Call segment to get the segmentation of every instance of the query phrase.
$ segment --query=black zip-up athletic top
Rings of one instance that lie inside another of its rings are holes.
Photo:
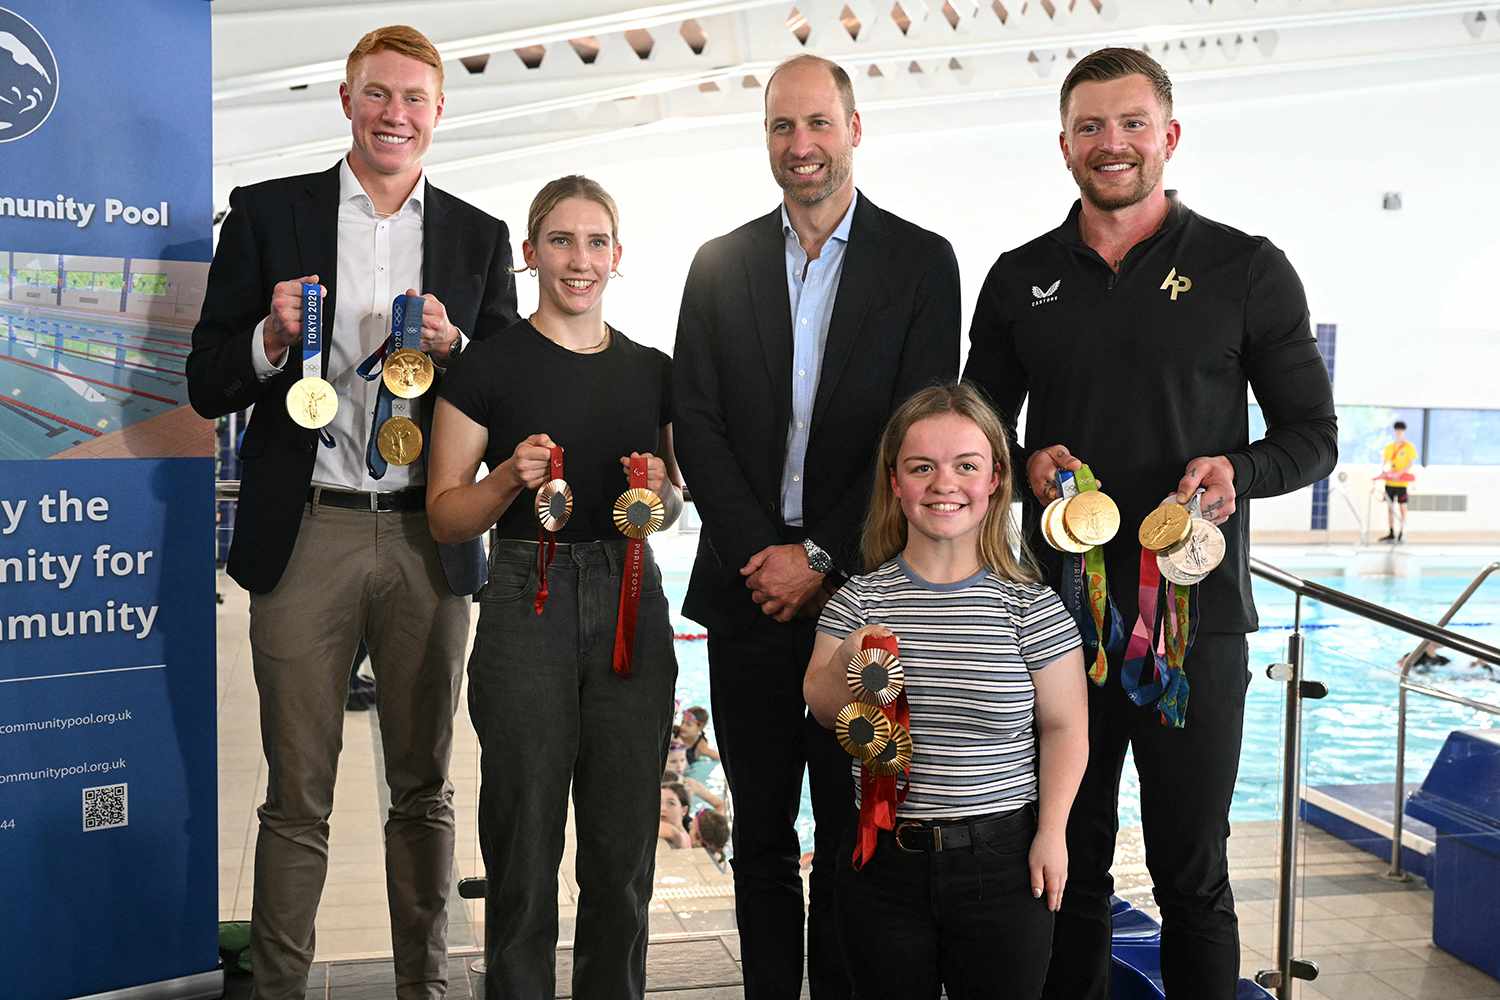
[[[1025,479],[1025,459],[1038,449],[1060,443],[1089,465],[1122,512],[1121,530],[1105,550],[1109,588],[1129,630],[1136,614],[1140,548],[1135,533],[1144,516],[1174,490],[1190,458],[1225,454],[1234,467],[1238,510],[1223,527],[1228,547],[1224,561],[1201,585],[1200,629],[1242,633],[1258,628],[1247,564],[1249,500],[1288,493],[1328,475],[1337,460],[1337,434],[1330,380],[1311,333],[1304,288],[1285,255],[1270,242],[1198,216],[1168,192],[1171,208],[1160,230],[1128,251],[1117,273],[1079,237],[1079,202],[1060,227],[997,259],[978,297],[964,376],[988,392],[1011,432],[1027,398],[1026,440],[1016,453],[1016,489],[1025,500],[1025,532],[1051,583],[1057,583],[1059,562],[1037,533],[1039,507]],[[1264,410],[1266,438],[1249,442],[1247,384]]]

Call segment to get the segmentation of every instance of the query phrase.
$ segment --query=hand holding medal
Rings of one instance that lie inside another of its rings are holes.
[[[1089,679],[1097,686],[1104,684],[1108,674],[1108,652],[1118,650],[1124,641],[1124,628],[1108,594],[1102,546],[1113,539],[1120,526],[1120,513],[1114,501],[1102,492],[1089,467],[1063,452],[1069,461],[1077,465],[1075,470],[1058,469],[1053,490],[1058,496],[1044,507],[1040,523],[1044,540],[1053,548],[1065,554],[1058,591],[1083,636]]]
[[[394,397],[390,404],[391,416],[379,426],[377,444],[380,454],[389,464],[403,466],[413,463],[422,453],[423,438],[413,401],[426,392],[433,383],[434,371],[431,359],[415,347],[420,343],[425,300],[419,296],[407,294],[395,297],[392,307],[392,327],[388,352],[382,364],[382,388]]]
[[[338,397],[331,384],[322,378],[322,351],[323,335],[322,312],[322,287],[316,283],[303,283],[300,294],[302,335],[302,378],[289,389],[285,404],[292,420],[300,426],[309,429],[321,429],[333,420],[338,408]]]

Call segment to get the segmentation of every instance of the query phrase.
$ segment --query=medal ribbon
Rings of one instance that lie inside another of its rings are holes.
[[[1146,706],[1158,700],[1164,689],[1167,666],[1159,649],[1161,620],[1159,601],[1162,589],[1162,579],[1155,552],[1143,547],[1140,555],[1138,586],[1138,614],[1126,652],[1122,673],[1122,684],[1132,702],[1138,706]]]
[[[322,326],[322,294],[320,285],[313,283],[303,283],[301,287],[302,309],[302,378],[320,378],[322,374],[321,362],[323,333]]]
[[[366,453],[368,472],[373,479],[382,479],[389,466],[378,447],[379,429],[393,416],[404,416],[410,419],[415,411],[415,401],[398,398],[386,387],[378,372],[388,354],[420,343],[422,316],[425,300],[418,296],[408,296],[403,294],[394,299],[392,307],[391,333],[386,340],[358,369],[358,373],[369,382],[378,380],[377,395]]]
[[[613,656],[613,671],[623,677],[630,677],[632,658],[644,567],[645,539],[628,539],[625,564],[623,568]],[[637,455],[630,460],[629,475],[629,487],[645,489],[647,485],[647,458]]]
[[[1197,610],[1199,597],[1198,584],[1187,587],[1170,583],[1170,597],[1166,618],[1165,638],[1167,655],[1162,695],[1157,704],[1161,725],[1173,728],[1185,728],[1189,686],[1185,671],[1185,659],[1195,640],[1199,617]]]
[[[534,601],[534,614],[541,615],[548,596],[547,570],[555,556],[557,543],[556,534],[539,524],[538,545],[538,591]],[[564,452],[562,447],[554,446],[550,449],[548,481],[564,479]]]
[[[898,776],[874,775],[865,763],[861,762],[860,790],[861,800],[855,849],[852,859],[853,866],[857,871],[875,855],[878,830],[894,831],[897,809],[907,796],[909,783],[898,783]],[[910,731],[910,708],[904,687],[896,702],[879,708],[889,721]],[[894,655],[899,655],[899,643],[895,636],[865,636],[862,642],[862,650],[882,649]]]
[[[1122,621],[1108,594],[1103,546],[1094,546],[1081,556],[1083,588],[1085,592],[1088,614],[1088,622],[1092,627],[1092,634],[1085,628],[1086,659],[1090,661],[1088,665],[1088,677],[1095,686],[1101,686],[1107,681],[1109,652],[1118,653],[1124,640]],[[1098,484],[1089,467],[1086,463],[1073,473],[1079,493],[1098,490]]]

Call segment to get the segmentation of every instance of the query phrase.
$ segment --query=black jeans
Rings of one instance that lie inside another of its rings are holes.
[[[768,619],[749,630],[727,636],[711,631],[708,640],[712,710],[725,774],[733,799],[733,866],[746,1000],[794,1000],[800,995],[803,975],[803,888],[799,870],[800,847],[795,822],[799,810],[804,764],[809,772],[816,829],[807,925],[807,976],[812,1000],[844,1000],[851,995],[834,916],[834,876],[837,848],[854,806],[850,758],[808,713],[802,697],[802,681],[814,641],[814,624],[807,620],[781,624]]]
[[[677,668],[661,575],[648,549],[631,676],[623,679],[612,671],[612,655],[625,541],[560,545],[548,575],[550,596],[541,617],[534,613],[536,545],[506,540],[495,545],[469,669],[469,709],[481,743],[479,835],[488,881],[486,904],[486,996],[492,1000],[550,1000],[555,994],[555,951],[558,934],[557,875],[563,851],[569,789],[572,785],[577,836],[576,877],[579,888],[572,995],[587,1000],[642,997],[660,803],[659,786],[671,721]]]
[[[1106,1000],[1109,978],[1111,869],[1118,826],[1118,794],[1125,750],[1130,745],[1139,777],[1146,860],[1162,919],[1162,973],[1168,996],[1178,1000],[1232,1000],[1236,990],[1240,951],[1226,856],[1229,810],[1239,762],[1248,676],[1248,644],[1242,634],[1199,634],[1185,664],[1190,690],[1185,729],[1162,727],[1155,710],[1134,707],[1119,682],[1119,664],[1111,660],[1109,682],[1102,688],[1089,687],[1090,759],[1068,821],[1069,877],[1056,925],[1051,966],[1044,995],[1049,1000]]]
[[[859,1000],[936,1000],[942,987],[950,1000],[1037,1000],[1046,974],[1054,918],[1043,900],[1031,896],[1028,857],[1036,826],[1035,807],[1029,805],[1010,813],[969,847],[926,853],[903,850],[890,832],[879,833],[875,856],[858,871],[850,863],[856,836],[851,828],[841,846],[837,885],[837,911],[848,965]]]

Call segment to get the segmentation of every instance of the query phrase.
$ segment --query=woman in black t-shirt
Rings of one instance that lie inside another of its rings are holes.
[[[530,318],[468,348],[445,377],[435,415],[427,491],[428,522],[437,541],[454,542],[497,528],[469,672],[469,710],[481,743],[480,840],[486,872],[486,996],[538,1000],[555,995],[554,953],[558,934],[558,879],[571,784],[576,819],[578,903],[572,995],[593,998],[641,998],[660,801],[651,791],[658,784],[673,713],[676,663],[661,576],[647,546],[629,673],[620,672],[615,651],[627,541],[613,525],[612,504],[627,487],[631,458],[646,459],[647,487],[664,499],[668,524],[681,508],[680,478],[671,449],[670,359],[608,327],[602,315],[603,291],[620,259],[615,202],[595,182],[574,175],[549,183],[532,202],[523,254],[539,285],[539,306]],[[536,490],[551,478],[549,457],[560,446],[575,506],[558,534],[555,559],[540,572]],[[490,470],[475,482],[481,460]]]

